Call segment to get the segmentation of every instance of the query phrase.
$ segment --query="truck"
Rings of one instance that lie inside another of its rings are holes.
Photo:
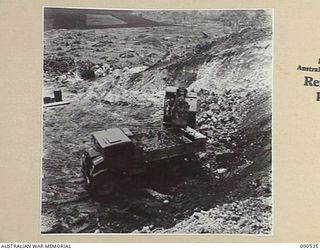
[[[99,196],[103,196],[111,194],[114,190],[118,181],[126,177],[145,173],[155,162],[193,155],[206,149],[206,136],[195,130],[196,123],[197,95],[188,92],[186,88],[175,87],[171,86],[166,89],[165,96],[163,116],[163,125],[159,128],[152,129],[147,132],[132,133],[131,129],[118,127],[94,132],[91,135],[91,146],[81,154],[81,161],[82,171],[85,178],[88,191],[93,194]]]

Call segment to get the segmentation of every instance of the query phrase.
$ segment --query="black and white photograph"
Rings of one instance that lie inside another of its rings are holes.
[[[42,107],[41,226],[41,234],[156,234],[273,235],[272,102],[273,66],[273,9],[267,9],[149,9],[112,9],[43,7],[43,59]]]

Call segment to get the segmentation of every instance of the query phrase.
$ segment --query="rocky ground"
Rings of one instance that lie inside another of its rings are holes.
[[[206,22],[206,26],[194,24],[194,29],[178,26],[83,30],[49,30],[44,32],[44,96],[52,96],[53,90],[61,88],[64,100],[70,101],[70,105],[43,109],[42,220],[42,233],[191,233],[270,234],[272,230],[271,109],[272,61],[272,35],[270,27],[250,27],[233,30],[223,22]],[[86,191],[79,164],[80,150],[89,143],[89,134],[97,130],[115,127],[127,127],[134,132],[148,132],[161,128],[164,89],[168,85],[185,86],[199,95],[198,130],[207,136],[207,151],[199,154],[199,159],[156,164],[145,175],[136,177],[110,197],[102,200],[93,199]]]

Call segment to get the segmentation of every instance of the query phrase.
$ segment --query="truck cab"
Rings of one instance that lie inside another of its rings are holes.
[[[111,128],[106,130],[98,131],[91,134],[91,142],[92,146],[82,154],[81,159],[82,171],[85,176],[88,186],[99,176],[104,176],[109,175],[115,173],[122,174],[126,174],[128,168],[132,163],[134,159],[135,151],[133,143],[129,137],[132,135],[130,130],[126,129],[115,128]]]

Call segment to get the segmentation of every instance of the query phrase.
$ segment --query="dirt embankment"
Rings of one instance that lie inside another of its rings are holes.
[[[201,155],[202,166],[210,177],[216,200],[209,198],[214,208],[205,211],[197,209],[191,216],[169,229],[153,229],[147,226],[136,232],[155,233],[260,233],[270,233],[272,228],[271,169],[271,75],[272,59],[271,34],[267,31],[254,30],[250,29],[221,39],[222,43],[207,50],[200,56],[196,55],[200,63],[195,65],[194,60],[190,59],[175,65],[178,66],[172,70],[180,79],[189,69],[196,73],[196,77],[188,89],[197,92],[201,100],[198,121],[200,131],[208,136],[208,151]],[[202,198],[199,204],[212,193],[206,190],[207,194],[201,194]],[[220,198],[224,196],[222,205]],[[178,82],[175,78],[172,82]],[[198,188],[195,184],[194,188]]]
[[[269,30],[248,29],[234,34],[222,36],[217,39],[210,39],[200,46],[183,47],[184,41],[188,41],[189,34],[176,35],[176,50],[182,53],[178,55],[168,55],[167,40],[161,40],[160,47],[157,36],[143,36],[145,29],[140,29],[132,43],[128,36],[117,35],[117,30],[106,32],[100,31],[68,31],[63,35],[65,39],[57,38],[57,34],[50,30],[45,59],[55,58],[61,50],[66,54],[93,61],[96,56],[104,63],[114,63],[118,66],[93,80],[83,80],[71,68],[79,62],[67,62],[70,67],[67,73],[46,71],[44,86],[47,92],[59,86],[64,90],[64,96],[73,102],[68,106],[52,109],[44,110],[43,152],[42,187],[42,231],[47,233],[58,232],[76,232],[117,233],[121,232],[212,233],[271,233],[271,54],[271,34]],[[82,146],[89,143],[89,134],[97,130],[118,126],[129,127],[133,132],[158,128],[161,124],[163,97],[166,84],[183,85],[198,93],[200,100],[200,111],[198,117],[199,130],[208,136],[207,152],[200,154],[199,161],[160,163],[149,173],[132,181],[128,186],[124,186],[109,199],[101,201],[92,200],[87,194],[80,174],[79,153]],[[139,55],[157,54],[148,56],[151,65],[142,65],[143,60],[131,50],[127,50],[123,56],[114,53],[122,50],[122,44],[130,44]],[[171,27],[169,41],[180,30],[176,27]],[[101,55],[107,47],[111,50],[107,60]],[[178,164],[183,170],[177,173],[170,171]],[[166,195],[156,195],[146,192],[146,188]],[[80,43],[70,47],[70,42],[78,39]],[[151,38],[150,49],[147,41],[138,40]],[[102,40],[98,42],[92,39],[93,35]],[[59,39],[66,44],[62,47]],[[117,44],[116,40],[126,42]],[[91,55],[84,51],[92,51]]]

